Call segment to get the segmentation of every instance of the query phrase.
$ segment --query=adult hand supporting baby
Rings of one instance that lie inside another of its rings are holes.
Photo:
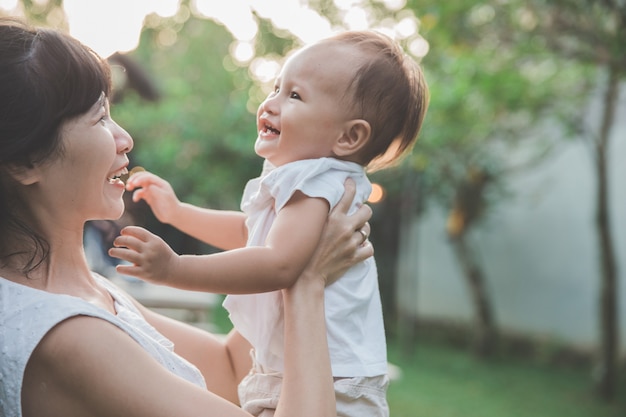
[[[368,222],[372,215],[372,209],[366,205],[361,206],[354,214],[348,216],[348,211],[356,191],[355,183],[349,178],[345,183],[345,192],[338,204],[331,210],[317,249],[306,269],[312,271],[318,271],[325,281],[326,285],[330,285],[348,270],[353,265],[374,255],[374,250],[369,240],[363,238],[361,231],[369,236],[370,226]]]

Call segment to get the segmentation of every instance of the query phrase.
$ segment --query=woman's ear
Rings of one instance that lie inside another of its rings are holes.
[[[24,165],[10,164],[7,168],[10,176],[17,182],[25,186],[32,185],[40,180],[40,171],[36,166],[32,164]]]
[[[333,149],[336,156],[345,157],[354,155],[367,144],[371,135],[371,126],[367,121],[360,119],[355,119],[348,122],[344,132],[335,145]]]

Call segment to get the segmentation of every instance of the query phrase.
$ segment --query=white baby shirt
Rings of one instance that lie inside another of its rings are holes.
[[[67,295],[55,294],[31,288],[0,278],[0,415],[4,417],[22,417],[21,393],[25,368],[32,353],[41,340],[54,326],[68,318],[79,315],[91,316],[103,319],[115,325],[132,337],[142,348],[162,365],[173,373],[201,387],[206,388],[204,378],[198,369],[173,351],[174,345],[149,324],[131,302],[114,284],[102,277],[94,274],[95,279],[107,289],[114,299],[117,316],[80,298]]]
[[[386,342],[375,260],[370,258],[352,267],[343,277],[325,289],[325,313],[332,370],[335,377],[371,376],[387,374]],[[367,200],[371,191],[371,185],[365,174],[363,167],[355,163],[329,158],[320,158],[293,162],[274,168],[266,162],[262,176],[248,181],[242,198],[241,209],[247,216],[248,246],[263,246],[278,211],[290,200],[297,190],[308,196],[327,199],[332,209],[339,201],[345,191],[344,182],[348,177],[353,178],[356,184],[356,196],[349,213],[353,213],[359,205]],[[255,348],[257,362],[265,367],[279,372],[283,371],[284,338],[282,296],[280,291],[266,293],[243,295],[229,295],[224,302],[234,326]]]

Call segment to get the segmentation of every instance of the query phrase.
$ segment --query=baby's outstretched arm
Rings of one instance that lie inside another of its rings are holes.
[[[131,176],[127,183],[127,191],[133,191],[133,201],[145,200],[151,208],[156,217],[160,222],[172,225],[181,231],[195,238],[215,247],[226,250],[244,247],[247,239],[247,230],[245,226],[245,216],[242,212],[234,211],[208,209],[181,202],[177,197],[169,182],[151,172],[140,172]]]
[[[328,215],[328,204],[325,200],[307,197],[297,192],[289,203],[278,213],[264,246],[255,246],[231,250],[219,253],[206,255],[178,255],[161,239],[144,229],[136,227],[125,228],[114,243],[114,248],[109,250],[110,255],[127,261],[133,264],[118,266],[118,271],[123,274],[136,276],[146,280],[184,289],[230,294],[263,292],[277,290],[291,286],[302,272],[317,246]]]

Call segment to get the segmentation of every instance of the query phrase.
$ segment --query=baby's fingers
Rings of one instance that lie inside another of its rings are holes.
[[[144,248],[144,246],[151,233],[139,227],[130,226],[122,229],[121,233],[113,242],[113,248],[110,248],[108,252],[110,256],[117,258],[136,264],[140,261],[140,255]]]
[[[116,265],[116,270],[119,274],[123,275],[132,276],[136,277],[141,278],[143,274],[142,275],[143,270],[139,267],[134,265]]]
[[[156,235],[141,227],[137,226],[128,226],[123,228],[120,232],[120,236],[117,238],[134,238],[142,242],[146,242],[153,238],[156,238]]]
[[[153,185],[162,187],[169,183],[165,180],[158,176],[150,172],[146,171],[142,171],[136,173],[130,177],[127,182],[127,190],[131,191],[130,190],[141,187],[147,187]]]
[[[116,247],[110,248],[108,251],[109,256],[117,258],[137,265],[141,258],[140,251],[133,241],[128,243],[120,244],[121,245],[116,244]]]
[[[126,187],[129,191],[136,188],[145,186],[149,184],[154,181],[155,175],[147,171],[143,171],[139,170],[140,171],[133,172],[132,175],[129,172],[129,176],[126,182]]]

